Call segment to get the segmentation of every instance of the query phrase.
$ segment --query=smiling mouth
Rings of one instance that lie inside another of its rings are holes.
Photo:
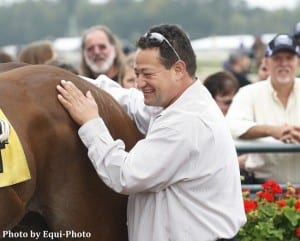
[[[104,57],[97,56],[93,58],[93,60],[94,62],[103,61],[105,60],[105,57]]]
[[[283,69],[279,69],[278,72],[281,73],[289,73],[289,69],[284,68],[286,69],[281,68]]]
[[[146,95],[153,93],[155,91],[152,89],[143,89],[143,94]]]

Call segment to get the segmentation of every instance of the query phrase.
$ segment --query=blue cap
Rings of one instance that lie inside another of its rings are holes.
[[[298,55],[300,54],[299,46],[297,46],[296,40],[294,37],[287,34],[278,34],[270,41],[267,47],[267,49],[265,53],[265,56],[268,57],[272,56],[277,53],[281,51],[288,51]]]
[[[295,25],[294,32],[294,37],[296,38],[300,37],[300,22],[299,22]]]

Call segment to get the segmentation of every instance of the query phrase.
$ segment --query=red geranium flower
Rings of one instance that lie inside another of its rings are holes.
[[[299,226],[296,230],[296,236],[299,237],[300,237],[300,228]]]
[[[296,211],[300,211],[300,201],[298,200],[295,204],[295,209]]]
[[[300,240],[300,200],[299,191],[292,184],[288,183],[284,192],[279,184],[272,180],[270,180],[262,185],[262,190],[257,192],[255,199],[250,195],[248,191],[244,191],[244,206],[247,219],[247,223],[239,230],[239,237],[241,241],[258,240],[283,240],[288,241],[293,240]]]
[[[282,189],[279,184],[275,181],[270,179],[271,180],[269,180],[263,184],[262,185],[262,186],[264,190],[272,193],[273,194],[282,193]]]
[[[284,200],[279,200],[276,202],[278,206],[283,207],[287,206],[286,205],[286,201]]]
[[[274,198],[274,195],[272,193],[265,191],[260,191],[256,193],[256,196],[261,198],[269,202],[272,202]]]
[[[257,202],[254,200],[244,200],[244,206],[246,213],[250,212],[250,211],[258,209],[257,208]]]

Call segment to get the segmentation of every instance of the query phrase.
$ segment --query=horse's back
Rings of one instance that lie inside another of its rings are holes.
[[[72,120],[57,99],[56,85],[63,79],[72,81],[84,92],[91,90],[99,106],[99,112],[114,138],[123,140],[128,150],[132,147],[140,137],[136,127],[123,110],[113,99],[110,95],[75,75],[60,68],[44,65],[23,67],[0,73],[0,106],[16,131],[24,148],[30,169],[32,180],[16,185],[15,190],[31,208],[42,213],[50,227],[54,231],[59,231],[90,232],[92,236],[89,240],[113,240],[127,240],[126,221],[126,197],[115,193],[104,185],[96,173],[87,157],[87,152],[77,135],[78,126]],[[70,241],[70,237],[65,239]],[[2,195],[1,199],[6,198]]]

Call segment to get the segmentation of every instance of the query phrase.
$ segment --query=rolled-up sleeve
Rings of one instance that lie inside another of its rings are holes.
[[[175,173],[184,166],[189,150],[188,143],[179,132],[167,127],[159,128],[144,139],[138,142],[130,152],[126,152],[124,144],[121,140],[113,140],[109,132],[101,118],[97,118],[90,121],[83,125],[79,130],[79,135],[85,145],[88,149],[88,155],[95,169],[105,184],[117,192],[125,194],[130,194],[145,191],[150,191],[155,192],[163,189],[172,183],[178,181]],[[178,148],[185,151],[178,152]]]
[[[109,132],[102,119],[100,118],[96,118],[86,123],[79,129],[78,133],[81,139],[84,144],[88,149],[88,155],[94,167],[98,174],[106,185],[113,189],[117,192],[121,192],[122,188],[120,182],[120,170],[126,158],[127,154],[123,141],[119,140],[114,141]]]
[[[233,101],[226,115],[227,124],[228,124],[231,133],[234,138],[238,138],[239,137],[245,133],[252,127],[256,125],[255,119],[254,108],[254,104],[252,92],[249,88],[250,87],[246,86],[242,88],[241,87],[238,93],[234,96]]]

